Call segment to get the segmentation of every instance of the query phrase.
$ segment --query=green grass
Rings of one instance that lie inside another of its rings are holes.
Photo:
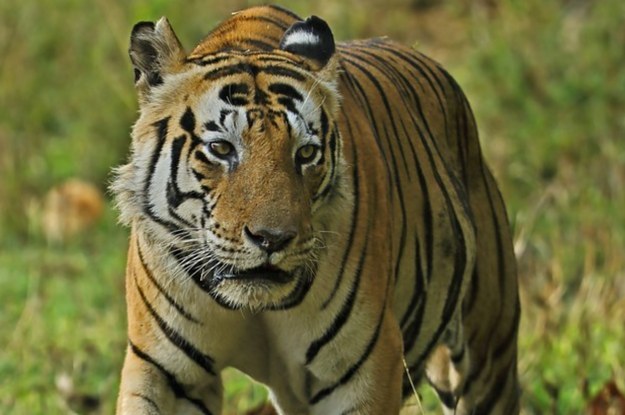
[[[622,140],[625,123],[625,57],[620,46],[625,39],[621,16],[625,11],[625,5],[611,1],[562,6],[558,2],[510,2],[501,9],[501,18],[473,29],[482,41],[475,53],[470,55],[463,75],[480,124],[486,153],[492,161],[507,200],[515,232],[524,308],[520,345],[522,378],[525,389],[525,408],[528,413],[577,414],[585,407],[584,384],[593,395],[609,379],[615,378],[623,391],[625,375],[625,326],[622,322],[625,308],[625,147]]]
[[[464,87],[479,122],[484,151],[502,187],[515,235],[524,313],[520,337],[520,371],[524,390],[523,407],[525,414],[579,414],[604,383],[613,378],[624,391],[625,295],[625,82],[624,26],[625,4],[617,0],[590,2],[562,0],[503,0],[498,2],[446,0],[443,6],[418,11],[411,0],[342,2],[320,0],[313,6],[300,0],[288,4],[301,15],[318,14],[329,21],[338,39],[388,34],[422,49],[443,62]],[[126,54],[128,34],[134,22],[167,15],[188,49],[231,11],[254,2],[224,2],[188,1],[184,6],[169,0],[139,1],[11,0],[0,3],[0,222],[0,414],[112,413],[125,344],[125,321],[123,277],[127,231],[115,225],[115,213],[109,210],[97,229],[65,246],[46,245],[38,226],[38,205],[48,188],[68,177],[79,176],[105,187],[110,169],[126,158],[130,127],[137,113],[131,71]],[[252,388],[242,374],[228,374],[229,412],[238,413],[264,399],[263,389]]]
[[[75,388],[71,394],[71,404],[78,399],[92,397],[102,403],[103,414],[112,412],[114,394],[125,345],[124,303],[123,275],[124,259],[120,249],[127,242],[123,232],[111,226],[103,226],[88,238],[64,247],[48,247],[42,242],[34,242],[24,245],[15,245],[5,242],[0,253],[0,302],[4,305],[0,319],[0,345],[0,378],[4,380],[0,395],[0,412],[10,414],[41,413],[67,413],[66,404],[55,384],[57,379],[64,376],[71,378]]]

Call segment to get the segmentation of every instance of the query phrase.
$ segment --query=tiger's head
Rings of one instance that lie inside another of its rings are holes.
[[[316,260],[325,245],[323,233],[350,197],[345,191],[340,137],[336,123],[339,101],[337,89],[338,65],[332,33],[326,23],[316,16],[294,23],[284,34],[274,50],[245,50],[233,48],[206,51],[202,44],[187,56],[167,20],[163,18],[156,23],[137,23],[131,34],[130,55],[134,68],[141,114],[133,129],[132,151],[129,163],[119,168],[113,186],[123,222],[130,225],[162,253],[172,278],[191,278],[225,307],[250,309],[287,308],[301,301],[315,273]]]

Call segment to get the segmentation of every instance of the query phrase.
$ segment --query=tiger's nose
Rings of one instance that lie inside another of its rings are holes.
[[[245,226],[244,231],[247,238],[257,246],[269,254],[282,250],[295,238],[296,232],[292,230],[261,229],[251,229]]]

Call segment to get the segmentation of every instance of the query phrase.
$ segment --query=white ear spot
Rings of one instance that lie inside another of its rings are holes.
[[[282,46],[283,48],[287,48],[292,46],[299,45],[314,46],[320,44],[320,37],[312,33],[304,31],[298,31],[291,33],[286,37],[284,38]]]

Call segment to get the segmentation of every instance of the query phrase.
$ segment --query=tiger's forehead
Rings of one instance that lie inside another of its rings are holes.
[[[314,75],[298,62],[279,54],[267,53],[222,53],[198,58],[188,62],[188,70],[180,76],[177,88],[180,94],[184,91],[180,111],[185,112],[187,107],[192,110],[202,130],[203,138],[218,137],[229,137],[238,142],[239,137],[262,136],[269,131],[291,137],[311,137],[317,134],[319,126],[319,114],[323,100],[319,92],[320,86]]]
[[[299,59],[293,55],[277,50],[272,52],[245,52],[235,51],[223,52],[187,60],[201,75],[201,81],[209,85],[221,83],[231,83],[236,82],[248,85],[249,88],[259,88],[268,93],[274,92],[269,89],[271,84],[278,83],[294,84],[296,88],[305,89],[312,88],[317,81],[306,61]]]
[[[305,71],[312,71],[313,69],[306,60],[299,56],[282,50],[276,49],[272,51],[255,51],[251,50],[247,51],[233,49],[199,56],[193,55],[188,57],[186,62],[206,67],[213,67],[221,65],[227,66],[240,64],[254,66],[267,66],[284,64],[288,66],[290,65]]]
[[[290,54],[277,52],[249,53],[233,51],[208,55],[187,60],[186,70],[166,77],[163,87],[154,91],[159,96],[150,105],[148,119],[160,116],[165,105],[171,112],[174,105],[182,115],[189,107],[197,120],[197,125],[210,132],[239,136],[245,131],[263,131],[265,126],[287,131],[294,136],[313,136],[319,130],[320,114],[328,92],[305,64],[295,59]]]
[[[207,112],[216,107],[244,107],[270,114],[274,112],[302,114],[315,113],[314,108],[318,108],[323,97],[322,87],[314,75],[302,63],[276,51],[276,53],[246,53],[232,52],[210,55],[190,60],[191,82],[180,89],[186,89],[185,102],[193,106],[203,106]]]
[[[215,85],[202,96],[198,98],[193,106],[198,117],[203,123],[204,130],[217,135],[225,133],[240,137],[249,133],[262,135],[271,130],[274,135],[279,131],[283,131],[287,136],[311,136],[317,134],[318,128],[320,107],[312,100],[307,101],[307,97],[295,87],[283,82],[276,82],[267,85],[266,89],[239,77],[231,77],[228,81]]]

